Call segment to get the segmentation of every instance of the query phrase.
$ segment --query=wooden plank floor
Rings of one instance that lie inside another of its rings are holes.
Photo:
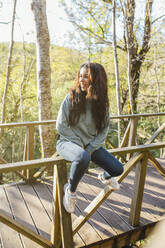
[[[52,207],[52,180],[48,180],[42,183],[26,184],[23,183],[0,186],[0,209],[4,210],[8,215],[31,228],[34,231],[47,239],[50,239]],[[74,237],[75,247],[82,247],[123,233],[133,229],[133,228],[129,223],[129,216],[130,208],[134,177],[134,170],[122,181],[120,191],[114,192],[108,198],[98,209],[84,225]],[[165,180],[156,170],[153,166],[149,165],[147,170],[147,174],[141,215],[140,224],[143,225],[160,220],[165,212]],[[75,214],[71,215],[73,220],[80,215],[87,206],[101,190],[105,186],[96,178],[101,169],[90,169],[89,173],[85,174],[78,187],[78,201],[77,201]],[[42,248],[39,245],[13,230],[0,222],[0,248]],[[160,160],[164,167],[165,165],[165,160]]]

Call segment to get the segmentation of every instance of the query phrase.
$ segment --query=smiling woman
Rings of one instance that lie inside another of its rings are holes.
[[[56,128],[59,134],[59,138],[56,145],[57,151],[64,159],[72,162],[70,170],[69,182],[64,187],[65,194],[63,199],[63,203],[66,211],[70,213],[74,212],[76,200],[76,190],[79,183],[89,165],[90,161],[91,161],[100,166],[105,171],[99,175],[99,179],[104,183],[110,185],[114,190],[118,190],[120,187],[114,177],[119,176],[123,171],[122,164],[106,150],[103,147],[109,128],[109,104],[107,88],[107,76],[103,66],[97,63],[86,63],[81,66],[77,74],[76,84],[65,98],[60,108],[56,123]]]
[[[80,80],[80,86],[82,91],[87,91],[87,90],[89,86],[90,80],[89,82],[88,76],[88,72],[87,68],[83,67],[82,67],[80,71],[79,82]]]

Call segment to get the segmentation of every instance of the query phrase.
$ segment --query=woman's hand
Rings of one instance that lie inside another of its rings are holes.
[[[84,148],[82,149],[86,150],[86,148],[88,145],[88,144],[82,147]],[[92,152],[90,152],[86,151],[91,155],[92,155]]]

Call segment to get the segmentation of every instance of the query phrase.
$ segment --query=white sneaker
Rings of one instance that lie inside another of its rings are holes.
[[[65,184],[64,187],[64,192],[63,203],[65,210],[69,213],[73,213],[75,208],[76,198],[76,193],[71,193],[70,189],[69,188],[69,184]]]
[[[119,190],[120,188],[120,186],[116,179],[114,177],[108,178],[110,179],[105,179],[104,174],[105,173],[101,173],[98,175],[98,179],[101,180],[102,183],[107,185],[111,186],[111,188],[115,190]]]

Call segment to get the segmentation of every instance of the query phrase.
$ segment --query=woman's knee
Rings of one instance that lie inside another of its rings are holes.
[[[88,165],[91,159],[91,156],[87,151],[83,150],[80,155],[80,162],[84,164]]]
[[[116,171],[117,175],[115,176],[118,176],[122,174],[124,170],[122,163],[121,164],[118,160],[118,165]]]

